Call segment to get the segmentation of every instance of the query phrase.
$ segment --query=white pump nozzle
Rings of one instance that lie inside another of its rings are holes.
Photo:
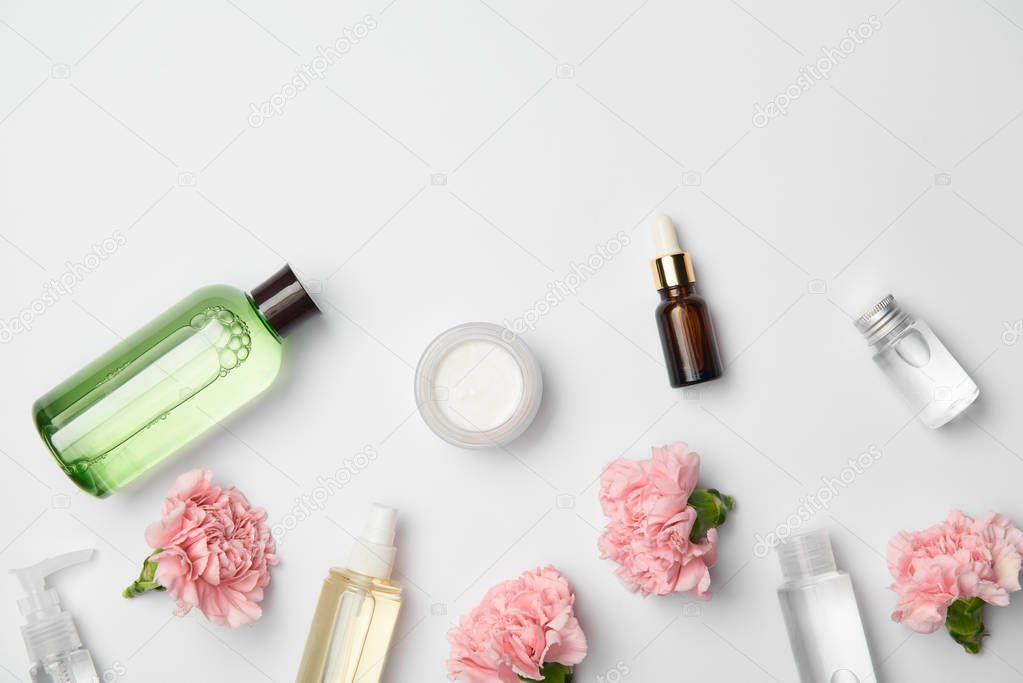
[[[653,222],[653,231],[656,248],[659,256],[681,253],[681,249],[676,229],[670,217],[662,214],[654,217]]]
[[[47,588],[46,581],[50,575],[65,568],[88,561],[93,555],[94,549],[83,549],[48,558],[34,565],[10,570],[20,582],[25,594],[17,603],[26,623],[21,628],[30,659],[34,662],[81,647],[81,641],[70,614],[62,609],[58,592],[55,588]]]
[[[375,502],[371,507],[367,521],[361,536],[355,540],[348,567],[352,570],[368,576],[389,579],[392,573],[397,549],[394,545],[397,523],[398,510]]]
[[[17,577],[25,594],[18,602],[22,615],[31,621],[51,615],[60,611],[60,599],[56,589],[46,587],[46,580],[51,574],[68,567],[88,561],[94,553],[94,549],[83,549],[45,559],[36,564],[27,567],[11,569],[10,573]]]
[[[45,559],[34,565],[27,567],[11,569],[10,573],[16,576],[26,594],[42,591],[46,589],[45,583],[48,576],[64,568],[85,562],[91,559],[94,549],[84,549],[82,550],[74,551]]]

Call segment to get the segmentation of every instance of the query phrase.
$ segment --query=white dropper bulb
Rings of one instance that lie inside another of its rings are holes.
[[[676,229],[670,217],[662,214],[654,217],[653,222],[653,229],[655,244],[659,257],[672,254],[677,254],[682,252],[679,242]]]
[[[367,576],[389,579],[393,571],[397,549],[394,545],[397,523],[398,510],[375,502],[371,507],[364,529],[360,537],[356,539],[347,568]]]

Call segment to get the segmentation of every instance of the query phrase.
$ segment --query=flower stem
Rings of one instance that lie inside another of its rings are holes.
[[[145,559],[139,577],[128,587],[122,592],[122,596],[129,599],[139,596],[148,591],[164,591],[167,589],[160,585],[155,578],[155,574],[158,562],[151,558],[163,550],[158,548]]]

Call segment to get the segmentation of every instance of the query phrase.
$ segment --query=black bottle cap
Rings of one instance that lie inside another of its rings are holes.
[[[289,265],[285,264],[280,270],[251,291],[252,298],[271,327],[281,336],[286,336],[293,326],[307,317],[320,311]]]

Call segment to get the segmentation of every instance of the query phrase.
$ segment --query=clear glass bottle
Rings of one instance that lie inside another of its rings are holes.
[[[402,587],[391,579],[396,551],[394,544],[397,515],[396,509],[374,504],[361,538],[357,539],[347,569],[332,568],[325,580],[313,619],[296,682],[301,683],[378,683],[381,679],[401,604]]]
[[[951,421],[979,397],[979,388],[926,323],[910,316],[896,302],[894,297],[890,294],[855,321],[855,325],[866,338],[874,353],[873,359],[897,386],[910,406],[926,426],[935,429]]]
[[[127,484],[255,397],[273,382],[281,365],[283,334],[304,317],[318,310],[289,267],[285,267],[250,293],[228,286],[212,286],[197,290],[104,355],[37,400],[32,411],[38,431],[62,469],[81,489],[102,498]]]
[[[779,545],[777,549],[785,583],[777,591],[801,683],[864,683],[877,681],[873,666],[853,587],[849,575],[837,569],[827,532],[822,529],[791,537]]]

